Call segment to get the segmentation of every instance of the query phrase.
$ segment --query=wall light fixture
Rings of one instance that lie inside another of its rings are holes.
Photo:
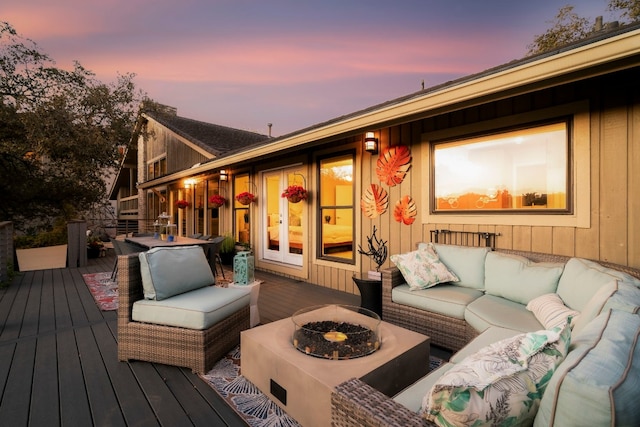
[[[366,132],[364,142],[364,150],[372,154],[377,154],[378,152],[378,140],[375,136],[374,132]]]

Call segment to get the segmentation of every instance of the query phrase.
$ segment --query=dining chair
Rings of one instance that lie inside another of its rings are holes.
[[[118,267],[118,255],[125,255],[145,251],[142,247],[129,243],[123,240],[112,239],[113,247],[116,258],[113,269],[111,277],[112,281],[116,279]]]
[[[220,236],[213,238],[207,246],[208,252],[208,256],[209,262],[213,272],[216,276],[218,275],[217,271],[216,262],[217,261],[220,267],[221,272],[222,276],[226,279],[223,267],[221,258],[219,254],[222,243],[225,237],[223,236]]]

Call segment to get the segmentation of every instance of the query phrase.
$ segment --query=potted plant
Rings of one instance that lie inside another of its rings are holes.
[[[96,236],[87,236],[87,258],[98,258],[102,249],[104,246],[104,244],[100,238]]]
[[[189,202],[186,200],[178,200],[176,203],[177,207],[180,209],[184,209],[189,206]]]
[[[225,238],[222,243],[220,248],[220,252],[219,252],[221,260],[224,265],[233,265],[233,258],[235,254],[235,240],[230,233],[225,235]]]
[[[242,192],[235,197],[238,202],[243,205],[248,205],[256,201],[256,196],[253,194],[249,192]]]
[[[308,196],[307,190],[303,187],[299,185],[291,185],[282,193],[281,197],[287,198],[289,202],[293,203],[297,203],[303,200],[306,200]]]
[[[209,197],[209,204],[210,204],[212,208],[218,208],[222,206],[226,203],[226,198],[218,194],[215,194]]]
[[[373,227],[373,232],[371,236],[367,236],[368,250],[364,251],[361,245],[358,245],[358,253],[370,257],[376,264],[376,271],[369,271],[369,277],[381,279],[381,274],[379,270],[382,265],[386,261],[388,252],[387,251],[386,241],[379,239],[376,235],[377,230],[375,224]]]

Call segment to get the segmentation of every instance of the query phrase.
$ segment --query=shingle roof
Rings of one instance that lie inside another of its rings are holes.
[[[257,133],[204,122],[186,118],[175,115],[156,112],[147,112],[146,115],[157,121],[168,129],[172,131],[216,156],[216,158],[224,157],[238,151],[244,150],[264,142],[269,139],[269,136]]]

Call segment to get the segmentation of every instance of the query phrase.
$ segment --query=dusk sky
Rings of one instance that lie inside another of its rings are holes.
[[[177,107],[179,116],[267,134],[267,123],[273,123],[272,136],[278,136],[418,91],[423,80],[426,88],[524,57],[534,36],[544,32],[563,5],[574,4],[576,13],[591,20],[601,14],[607,22],[612,17],[606,10],[608,0],[403,0],[389,1],[367,0],[274,0],[101,0],[0,0],[0,20],[12,25],[20,35],[36,42],[42,51],[54,59],[58,67],[71,69],[75,59],[104,82],[113,81],[118,74],[135,73],[135,84],[155,101]]]

